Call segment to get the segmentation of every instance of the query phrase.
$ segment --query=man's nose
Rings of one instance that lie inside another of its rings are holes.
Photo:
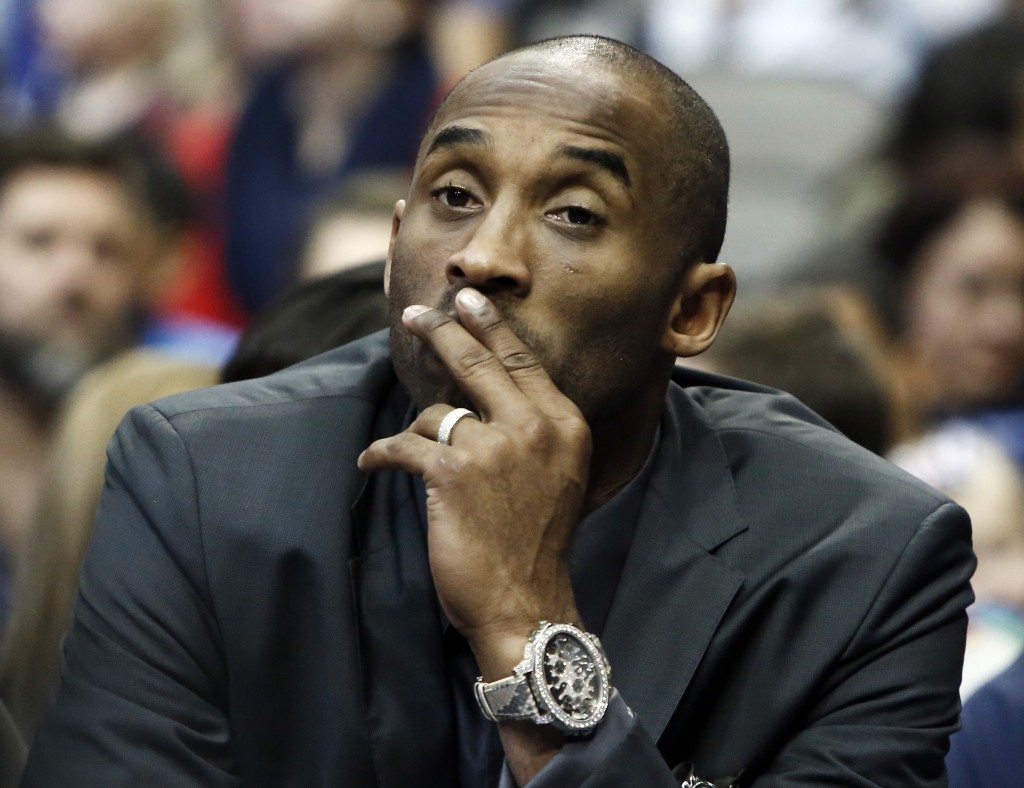
[[[531,284],[528,234],[523,225],[522,216],[514,210],[498,209],[496,205],[490,209],[473,228],[464,246],[449,258],[446,267],[446,275],[450,283],[463,286],[472,286],[487,294],[505,293],[522,297],[529,291]]]
[[[56,258],[54,267],[56,283],[63,295],[68,298],[77,299],[92,285],[99,266],[95,252],[86,244],[68,242],[62,245],[56,252]]]

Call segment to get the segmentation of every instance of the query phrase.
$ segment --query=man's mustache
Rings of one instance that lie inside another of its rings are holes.
[[[485,289],[480,292],[492,303],[501,316],[502,320],[508,325],[516,336],[536,353],[542,345],[537,334],[514,312],[516,299],[498,294],[488,294]],[[453,317],[458,320],[455,308],[455,297],[462,287],[454,287],[447,290],[434,308],[438,311]]]

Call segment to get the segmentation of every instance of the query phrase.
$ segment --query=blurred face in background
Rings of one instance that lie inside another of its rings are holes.
[[[931,390],[923,393],[937,403],[960,410],[1001,404],[1024,396],[1024,218],[996,200],[979,200],[968,204],[922,247],[912,262],[906,297],[907,337],[912,354],[923,367]]]
[[[75,69],[101,69],[161,52],[173,34],[178,20],[178,0],[37,0],[36,8],[40,29],[46,46]]]
[[[74,363],[89,364],[131,343],[134,338],[138,314],[146,289],[153,237],[131,202],[126,189],[112,176],[92,170],[31,167],[13,175],[0,195],[0,341],[34,352],[41,350]]]
[[[313,56],[336,49],[353,41],[386,47],[407,33],[419,18],[423,0],[221,0],[228,30],[242,56],[247,60],[256,61],[292,56]]]

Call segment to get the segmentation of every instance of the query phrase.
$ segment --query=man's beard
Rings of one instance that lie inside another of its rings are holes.
[[[95,353],[87,353],[83,348],[57,347],[42,341],[0,333],[0,381],[23,397],[31,401],[44,412],[50,412],[57,408],[67,394],[88,370],[100,360]]]
[[[476,410],[477,408],[457,385],[453,376],[444,368],[438,356],[436,364],[429,364],[425,358],[436,355],[429,344],[410,333],[402,324],[402,314],[405,308],[404,299],[397,298],[393,292],[389,304],[390,313],[392,354],[395,368],[400,380],[418,408],[422,410],[432,404],[443,403]],[[490,299],[506,324],[531,350],[537,347],[535,334],[505,306],[500,298],[492,295]],[[454,300],[459,288],[449,288],[433,309],[449,316],[455,314]]]
[[[657,350],[652,342],[630,342],[631,336],[612,320],[603,332],[589,335],[587,351],[565,359],[552,359],[543,338],[515,313],[511,298],[507,300],[498,295],[489,295],[490,299],[508,328],[534,353],[560,392],[574,402],[592,427],[617,414],[639,391],[638,381],[645,381],[656,363]],[[393,282],[390,302],[392,358],[398,378],[419,410],[437,403],[480,410],[459,387],[438,358],[436,365],[425,360],[434,353],[429,345],[412,334],[402,324],[402,315],[407,300],[396,293]],[[449,288],[434,309],[452,315],[455,296],[460,288]]]

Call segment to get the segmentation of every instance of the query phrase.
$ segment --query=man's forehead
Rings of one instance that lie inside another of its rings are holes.
[[[473,119],[496,115],[542,123],[545,118],[552,118],[590,130],[615,142],[636,143],[641,122],[648,138],[653,135],[652,117],[642,117],[653,102],[650,92],[629,84],[620,71],[597,59],[574,52],[539,52],[528,50],[503,57],[478,68],[457,85],[439,109],[424,139],[421,155],[436,148],[439,136],[451,139],[451,127],[474,127]],[[462,131],[460,141],[481,142],[483,138]]]
[[[597,108],[614,104],[624,96],[642,89],[635,84],[627,86],[623,69],[614,67],[605,60],[573,50],[525,50],[506,55],[481,66],[465,77],[452,91],[441,110],[453,111],[480,101],[493,101],[496,94],[503,95],[508,102],[514,102],[518,98],[561,92],[582,99],[589,99],[587,103]]]

